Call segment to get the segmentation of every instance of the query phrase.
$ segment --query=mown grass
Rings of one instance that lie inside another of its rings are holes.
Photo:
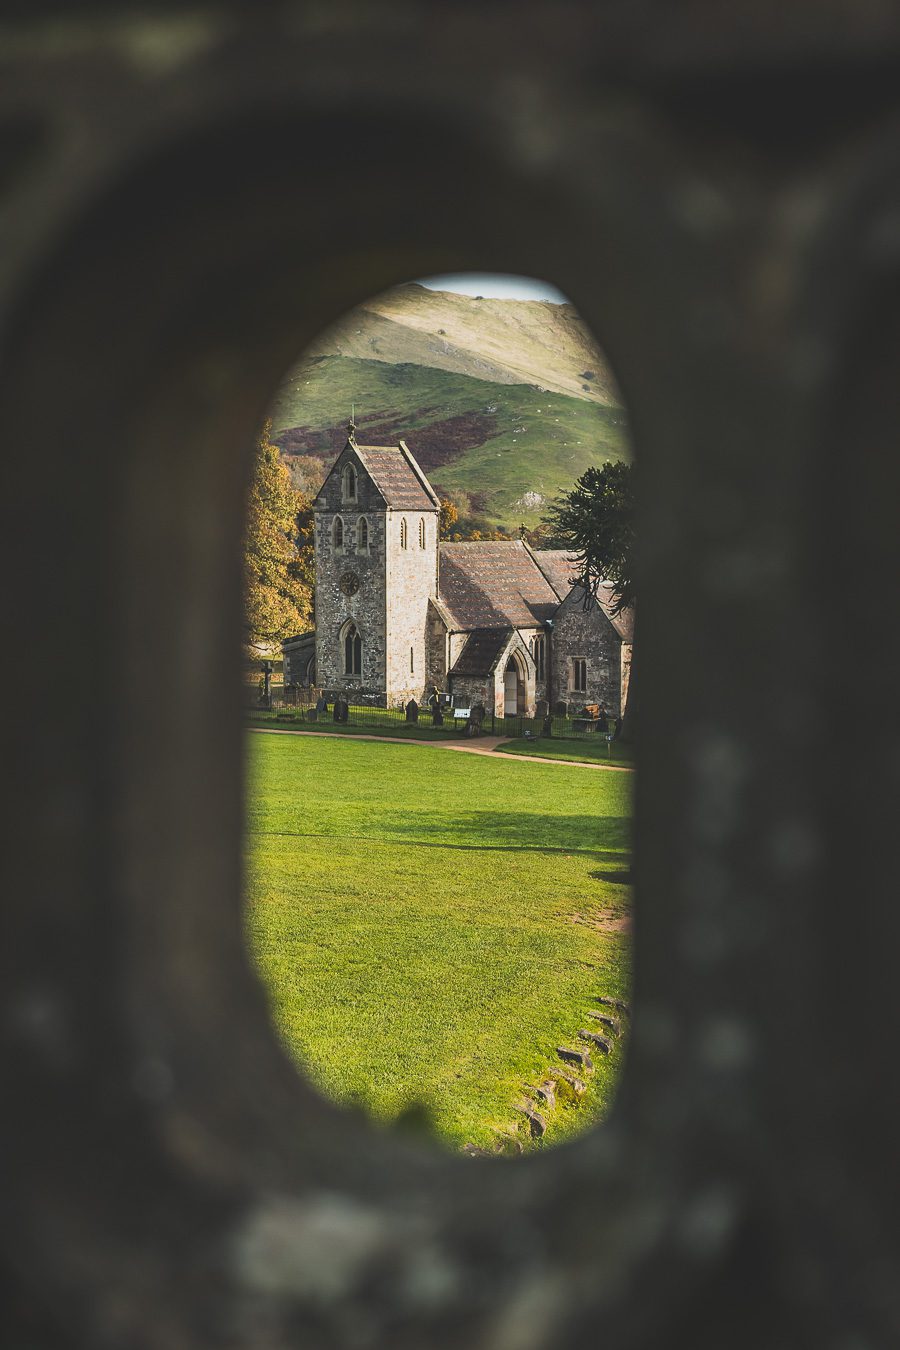
[[[491,1150],[526,1132],[516,1102],[556,1064],[555,1046],[573,1043],[598,993],[628,996],[630,944],[627,934],[602,927],[627,912],[630,835],[630,775],[596,774],[452,753],[439,749],[314,737],[248,735],[247,929],[250,946],[270,995],[273,1018],[287,1045],[324,1094],[361,1105],[380,1122],[425,1113],[436,1136],[455,1149],[467,1143]],[[620,1041],[608,1061],[599,1057],[582,1106],[555,1108],[546,1139],[559,1140],[601,1116],[610,1104],[623,1055]]]
[[[568,739],[544,737],[522,738],[508,741],[497,747],[497,753],[508,754],[533,755],[556,760],[597,764],[607,763],[626,767],[634,765],[634,748],[631,744],[614,740],[608,743],[604,736],[594,734],[587,737]]]

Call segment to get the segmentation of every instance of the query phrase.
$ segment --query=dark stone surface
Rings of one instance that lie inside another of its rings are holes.
[[[553,1068],[550,1071],[558,1085],[564,1085],[560,1090],[569,1092],[576,1101],[586,1093],[586,1086],[584,1082],[572,1073],[563,1069]]]
[[[32,1350],[284,1350],[297,1345],[334,1350],[572,1350],[600,1339],[612,1350],[889,1347],[900,1341],[900,1088],[888,1051],[897,1040],[897,832],[900,344],[900,16],[887,4],[438,3],[111,6],[15,0],[3,10],[0,130],[0,541],[7,641],[2,760],[7,776],[0,973],[4,1106],[0,1119],[0,1344]],[[306,343],[350,305],[402,279],[478,267],[544,276],[568,292],[605,347],[625,394],[640,463],[635,1020],[622,1089],[609,1122],[567,1147],[517,1161],[452,1157],[326,1105],[284,1058],[242,945],[241,527],[254,432],[275,384]],[[852,993],[854,1018],[821,1020],[837,989]]]
[[[584,1070],[588,1072],[592,1071],[593,1065],[588,1051],[583,1049],[568,1047],[557,1047],[557,1053],[562,1059],[568,1063],[577,1064]]]
[[[556,1103],[556,1088],[553,1081],[549,1080],[539,1085],[535,1089],[535,1095],[539,1097],[545,1104],[548,1109],[552,1109]]]
[[[578,1036],[588,1041],[598,1050],[603,1054],[609,1054],[612,1049],[612,1043],[610,1040],[599,1033],[584,1029],[578,1030]]]
[[[630,1015],[630,1008],[627,1002],[619,998],[610,996],[597,996],[597,1001],[603,1005],[615,1008],[622,1013],[626,1015]],[[622,874],[627,884],[630,884],[631,878],[629,873]],[[607,880],[612,879],[607,876]]]
[[[606,1015],[590,1009],[586,1015],[599,1022],[610,1030],[613,1034],[618,1035],[621,1033],[621,1024],[619,1020],[611,1016]]]
[[[530,1133],[533,1138],[540,1138],[546,1133],[547,1123],[545,1117],[531,1105],[523,1105],[519,1109],[525,1116],[529,1123]]]

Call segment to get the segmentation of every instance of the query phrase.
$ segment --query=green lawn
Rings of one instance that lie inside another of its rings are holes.
[[[596,735],[570,739],[537,737],[530,739],[518,738],[497,747],[497,753],[531,755],[573,762],[593,763],[633,766],[634,746],[618,741],[607,742],[605,737]]]
[[[271,997],[273,1017],[287,1044],[323,1091],[339,1100],[360,1103],[379,1120],[427,1115],[435,1132],[451,1147],[502,1148],[525,1129],[515,1108],[526,1085],[539,1082],[558,1061],[555,1046],[574,1043],[597,994],[628,995],[629,936],[607,926],[628,911],[631,774],[596,774],[412,746],[313,737],[251,734],[248,738],[247,928],[251,947]],[[581,1107],[556,1106],[546,1138],[553,1143],[602,1115],[610,1101],[625,1048],[619,1041],[608,1061],[599,1056]]]

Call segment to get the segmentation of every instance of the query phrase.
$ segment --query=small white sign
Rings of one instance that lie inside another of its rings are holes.
[[[467,719],[470,717],[471,709],[469,708],[453,708],[453,715],[455,719]]]

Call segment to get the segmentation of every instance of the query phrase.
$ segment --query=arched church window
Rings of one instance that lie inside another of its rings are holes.
[[[426,547],[426,530],[424,518],[420,518],[418,530],[419,536],[419,545],[422,550]]]
[[[367,518],[363,516],[359,519],[357,542],[357,551],[360,553],[367,553],[369,548],[369,526]]]
[[[408,545],[408,531],[406,518],[401,519],[400,536],[401,549],[406,549]]]
[[[342,479],[342,494],[345,501],[355,501],[357,494],[357,477],[355,468],[352,464],[348,464],[344,469]]]
[[[342,551],[344,547],[344,524],[341,516],[336,516],[333,525],[333,546],[336,551]]]
[[[361,637],[355,624],[350,624],[345,633],[344,642],[344,675],[357,676],[361,674],[361,652],[362,646]]]

